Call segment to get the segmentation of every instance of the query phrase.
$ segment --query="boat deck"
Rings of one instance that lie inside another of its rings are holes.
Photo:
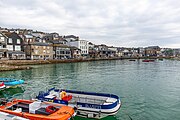
[[[108,97],[99,96],[93,95],[79,94],[71,93],[67,93],[67,95],[72,95],[73,96],[71,100],[68,102],[73,103],[79,102],[84,103],[95,104],[102,105],[106,105],[116,102],[117,99]]]
[[[24,112],[30,113],[33,111],[29,111],[30,109],[30,104],[24,103],[25,102],[20,102],[16,104],[15,104],[8,108],[6,109],[15,111]],[[47,112],[46,112],[45,108],[49,105],[43,104],[39,107],[35,109],[37,110],[34,110],[34,114],[49,115],[51,114]],[[59,108],[61,107],[56,107]]]

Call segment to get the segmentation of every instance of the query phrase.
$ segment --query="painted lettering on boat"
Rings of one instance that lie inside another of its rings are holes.
[[[97,105],[85,104],[85,107],[89,108],[100,109],[101,109],[101,106],[99,105]]]

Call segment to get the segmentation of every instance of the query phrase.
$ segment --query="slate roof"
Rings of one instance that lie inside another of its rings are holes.
[[[52,44],[40,42],[33,42],[35,43],[30,43],[30,45],[31,45],[44,46],[50,46]]]
[[[69,48],[71,47],[63,44],[55,44],[52,46],[56,47]]]
[[[25,54],[25,52],[21,51],[7,51],[8,55],[9,53],[12,54]]]
[[[77,49],[81,51],[82,50],[74,46],[70,46],[69,45],[70,49],[75,50]]]
[[[78,39],[79,37],[72,35],[66,35],[68,36],[64,36],[64,38],[73,38]]]
[[[3,32],[5,35],[6,36],[9,38],[13,38],[14,37],[18,39],[22,39],[21,40],[23,39],[16,33],[14,32],[10,33],[12,32]]]

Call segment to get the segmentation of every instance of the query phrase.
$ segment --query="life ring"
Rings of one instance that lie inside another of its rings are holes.
[[[61,99],[65,97],[66,96],[66,92],[64,91],[63,90],[60,94]]]
[[[57,111],[57,108],[53,106],[50,106],[46,107],[46,112],[51,113],[51,114]]]

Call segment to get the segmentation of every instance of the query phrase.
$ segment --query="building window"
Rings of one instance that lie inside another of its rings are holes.
[[[6,40],[5,39],[4,37],[0,37],[0,40],[1,42]]]
[[[66,51],[66,54],[70,54],[70,51]]]
[[[48,47],[47,45],[47,49],[50,49],[49,45]]]
[[[20,44],[20,39],[17,39],[17,44]]]
[[[64,51],[60,51],[60,54],[64,54]]]
[[[36,53],[34,54],[38,54],[38,50],[33,51]]]
[[[56,51],[56,54],[59,54],[59,51]]]
[[[8,50],[13,50],[13,45],[7,45]]]
[[[21,51],[21,46],[15,46],[15,51]]]
[[[48,49],[47,51],[48,55],[50,52]]]
[[[43,49],[46,49],[46,46],[43,46]]]
[[[8,43],[12,43],[12,38],[9,38]]]
[[[46,50],[43,50],[43,53],[46,53]]]

